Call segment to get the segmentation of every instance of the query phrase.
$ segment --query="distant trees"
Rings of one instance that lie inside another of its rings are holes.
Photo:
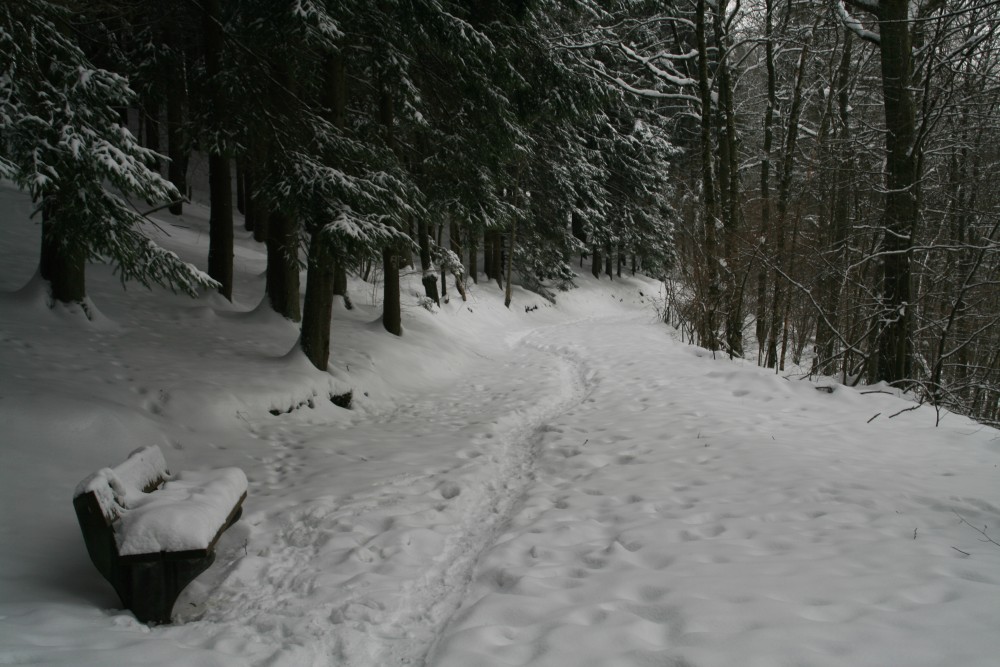
[[[998,389],[995,319],[998,255],[996,177],[981,169],[995,163],[991,143],[998,125],[998,19],[987,1],[843,0],[793,4],[764,1],[757,3],[663,5],[644,3],[596,7],[588,24],[565,41],[584,67],[609,84],[663,108],[672,142],[686,151],[673,160],[678,195],[671,200],[678,215],[677,313],[702,345],[742,355],[744,330],[752,326],[760,364],[779,369],[812,356],[812,371],[840,375],[845,382],[883,381],[917,392],[922,398],[987,420],[996,420]]]

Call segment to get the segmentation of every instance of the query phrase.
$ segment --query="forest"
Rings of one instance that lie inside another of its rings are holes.
[[[385,329],[401,335],[399,271],[422,270],[426,299],[464,298],[468,282],[494,281],[510,307],[512,282],[555,299],[583,267],[603,280],[638,271],[666,282],[661,315],[692,343],[780,371],[793,364],[852,385],[884,382],[913,393],[920,401],[1000,426],[1000,48],[997,0],[673,0],[669,1],[523,0],[7,0],[0,7],[0,174],[29,194],[42,228],[39,267],[54,302],[87,302],[85,272],[89,261],[109,262],[121,279],[197,295],[207,289],[232,297],[235,210],[267,253],[266,301],[276,312],[301,325],[299,345],[317,369],[326,370],[331,354],[330,322],[334,299],[348,300],[347,274],[380,281]],[[207,155],[211,208],[210,247],[202,269],[184,262],[142,233],[151,211],[183,212],[190,190],[190,160]]]

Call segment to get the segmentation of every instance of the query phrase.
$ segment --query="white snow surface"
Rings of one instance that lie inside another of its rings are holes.
[[[119,283],[104,265],[87,269],[92,321],[76,309],[50,308],[35,272],[38,229],[23,196],[0,186],[0,263],[0,664],[70,665],[325,666],[740,667],[994,666],[1000,654],[1000,549],[978,532],[1000,538],[1000,433],[951,414],[935,429],[935,412],[892,395],[790,378],[680,343],[651,311],[658,284],[643,277],[596,281],[587,274],[554,306],[520,289],[508,311],[501,291],[481,278],[466,304],[456,297],[433,312],[419,307],[419,270],[404,277],[404,335],[398,339],[381,329],[377,286],[356,280],[351,284],[356,309],[335,308],[330,372],[317,372],[296,349],[297,327],[262,307],[264,252],[238,228],[234,303],[209,294],[197,300]],[[174,624],[150,627],[135,621],[88,559],[69,499],[80,480],[147,444],[160,445],[172,470],[202,471],[234,466],[245,471],[250,485],[242,519],[219,539],[216,563],[185,590],[174,609]],[[164,214],[150,233],[186,260],[203,266],[207,252],[207,211],[192,205],[180,220]],[[327,397],[352,389],[354,409],[338,409]]]

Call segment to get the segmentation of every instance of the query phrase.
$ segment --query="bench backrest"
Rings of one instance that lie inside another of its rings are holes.
[[[113,468],[104,468],[84,479],[77,487],[74,494],[74,499],[89,493],[94,495],[105,519],[109,524],[117,520],[125,509],[129,508],[131,499],[144,492],[148,493],[163,484],[171,476],[159,446],[151,445],[133,451],[124,462]]]

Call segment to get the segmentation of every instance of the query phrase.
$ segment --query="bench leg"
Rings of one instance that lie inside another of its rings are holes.
[[[214,552],[206,556],[197,558],[158,558],[154,560],[135,560],[122,562],[114,584],[124,606],[132,611],[140,622],[170,623],[172,610],[176,600],[185,587],[214,562]]]

